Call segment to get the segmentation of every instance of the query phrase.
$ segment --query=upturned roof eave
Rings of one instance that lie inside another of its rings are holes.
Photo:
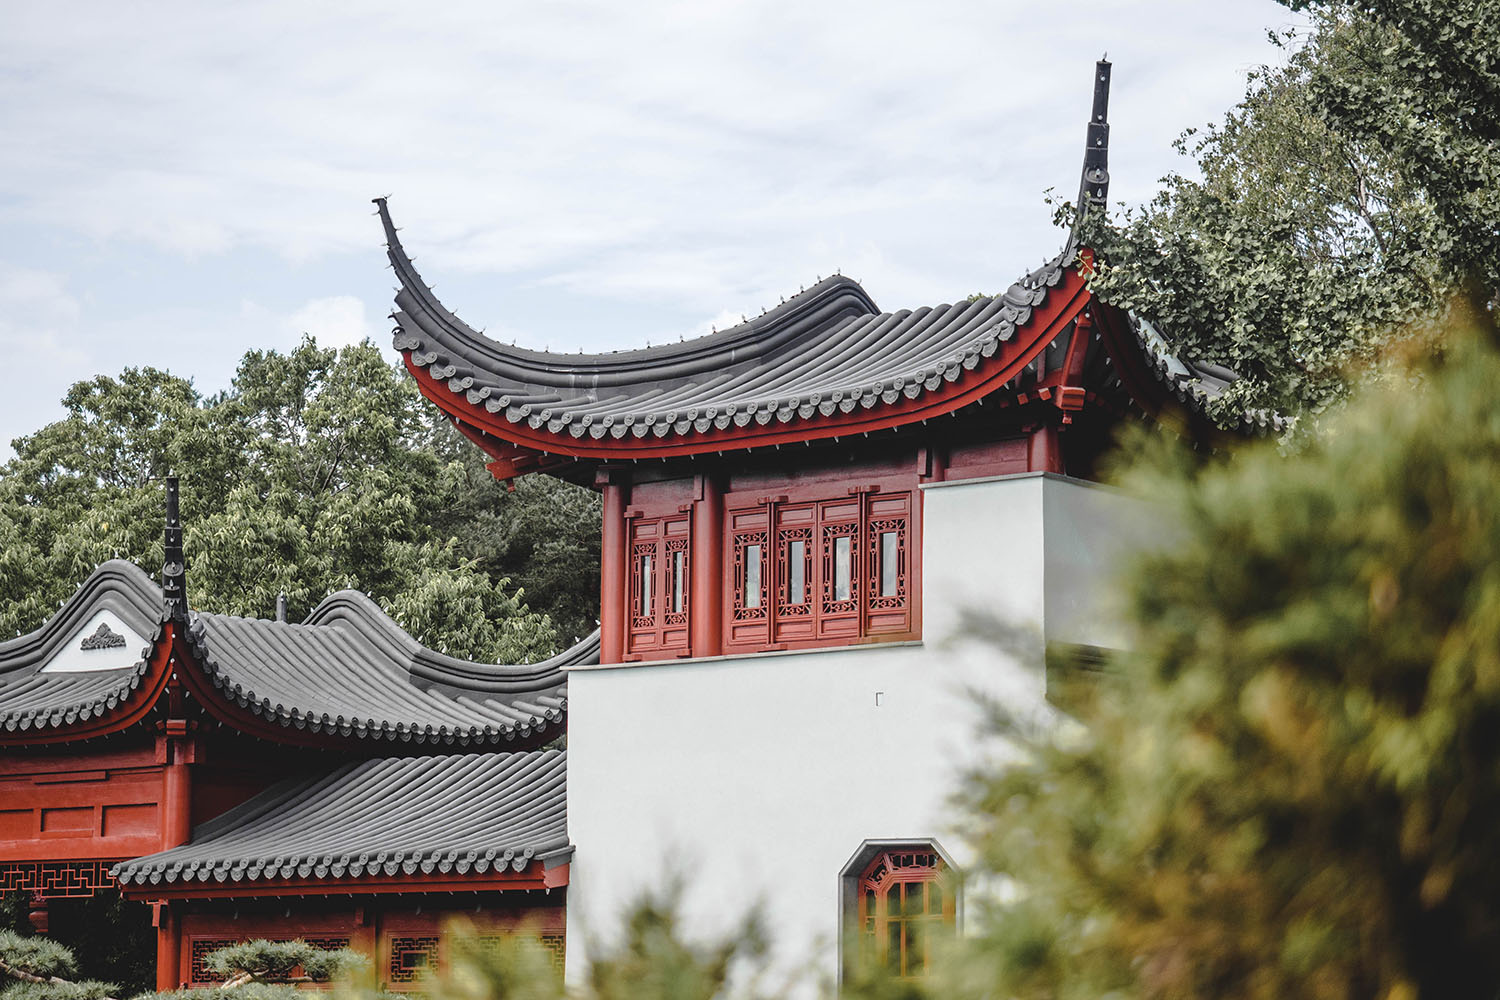
[[[1089,303],[1089,294],[1077,269],[1069,267],[1017,332],[987,357],[978,352],[917,373],[899,389],[866,387],[856,391],[775,404],[770,401],[676,416],[673,429],[662,425],[673,416],[586,424],[591,429],[582,433],[550,428],[545,414],[513,420],[475,400],[463,380],[435,377],[432,364],[412,350],[403,351],[403,361],[425,396],[451,418],[483,434],[500,442],[540,454],[607,461],[625,458],[663,458],[822,440],[903,426],[949,413],[1002,390]]]
[[[747,321],[714,333],[673,343],[602,353],[563,353],[535,350],[494,341],[446,308],[416,268],[399,237],[385,198],[374,199],[385,232],[388,259],[399,282],[397,307],[428,319],[451,335],[476,360],[487,360],[531,377],[540,385],[614,384],[623,381],[647,380],[709,371],[774,347],[776,335],[787,330],[794,320],[836,299],[839,311],[870,316],[879,310],[859,283],[843,275],[831,275],[787,301]]]

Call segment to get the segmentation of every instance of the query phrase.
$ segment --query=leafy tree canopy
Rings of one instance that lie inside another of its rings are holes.
[[[1013,881],[1018,902],[990,909],[975,957],[992,964],[982,980],[1015,997],[1489,997],[1500,978],[1500,871],[1492,861],[1500,843],[1500,482],[1493,472],[1500,457],[1500,359],[1491,318],[1482,313],[1440,351],[1425,343],[1405,377],[1370,387],[1328,422],[1327,433],[1290,457],[1265,444],[1208,469],[1159,454],[1127,477],[1162,502],[1183,531],[1170,548],[1146,558],[1127,579],[1136,637],[1092,703],[1084,730],[1032,743],[1029,765],[975,778],[974,810],[988,870]]]
[[[558,605],[569,633],[591,631],[597,579],[598,507],[592,495],[542,478],[511,495],[492,487],[472,446],[461,451],[450,428],[438,426],[410,380],[367,343],[332,351],[307,340],[290,353],[250,351],[226,393],[204,398],[184,379],[148,367],[78,383],[64,397],[67,417],[13,443],[17,456],[0,469],[0,635],[35,628],[99,562],[118,555],[154,572],[162,563],[162,478],[173,469],[181,476],[190,601],[199,610],[262,617],[273,614],[278,593],[286,592],[293,617],[299,619],[331,590],[352,586],[375,596],[404,628],[433,647],[480,660],[517,663],[553,652],[561,639],[555,619],[529,608],[522,595],[531,579]]]
[[[1093,283],[1100,296],[1154,321],[1186,355],[1230,367],[1244,376],[1216,405],[1225,416],[1254,406],[1290,413],[1320,409],[1344,393],[1350,367],[1361,368],[1405,324],[1437,315],[1457,289],[1474,303],[1493,301],[1500,288],[1500,5],[1493,0],[1284,0],[1311,13],[1310,28],[1272,37],[1289,52],[1284,64],[1251,74],[1244,100],[1218,124],[1184,134],[1178,147],[1195,161],[1197,177],[1169,175],[1155,200],[1109,221],[1096,215],[1084,228],[1084,239],[1099,250],[1102,265]]]

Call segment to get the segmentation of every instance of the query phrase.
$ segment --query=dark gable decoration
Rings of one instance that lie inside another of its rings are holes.
[[[81,651],[87,651],[122,648],[126,647],[126,640],[124,636],[113,631],[107,623],[101,623],[93,634],[83,639],[80,646]]]

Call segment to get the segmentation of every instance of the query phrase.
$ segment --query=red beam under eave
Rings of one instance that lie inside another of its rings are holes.
[[[490,413],[483,405],[472,405],[411,360],[411,352],[403,352],[403,361],[424,395],[448,415],[506,441],[549,454],[601,459],[662,458],[744,449],[833,438],[893,428],[950,413],[998,391],[1030,363],[1091,300],[1084,279],[1075,268],[1065,269],[1059,286],[1050,290],[1045,303],[1035,309],[1029,322],[1018,329],[1015,339],[1001,346],[1001,356],[982,360],[973,372],[966,372],[953,383],[890,404],[798,420],[789,425],[752,423],[747,426],[670,436],[637,438],[631,433],[622,438],[575,438],[507,421],[502,415]]]
[[[1128,395],[1155,420],[1184,436],[1213,444],[1233,438],[1196,410],[1183,406],[1170,391],[1163,386],[1134,342],[1136,335],[1126,327],[1123,315],[1113,309],[1101,309],[1095,317],[1105,349],[1116,362],[1116,371]]]
[[[463,875],[421,874],[337,879],[297,878],[258,879],[238,882],[201,881],[121,885],[120,890],[124,898],[142,900],[233,899],[239,898],[293,896],[324,896],[541,890],[565,887],[569,880],[569,863],[546,868],[539,862],[532,862],[525,871]]]
[[[0,729],[0,746],[28,746],[74,742],[111,734],[126,729],[145,718],[151,711],[165,689],[172,673],[173,660],[177,645],[175,624],[168,622],[163,627],[163,634],[149,653],[146,671],[136,688],[122,703],[102,716],[71,724],[15,731]]]

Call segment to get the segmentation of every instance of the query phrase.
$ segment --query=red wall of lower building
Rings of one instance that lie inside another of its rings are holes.
[[[471,933],[481,938],[521,932],[539,935],[561,967],[565,929],[564,890],[533,892],[468,894],[463,896],[366,897],[353,903],[313,898],[278,898],[240,907],[223,904],[180,904],[174,920],[179,938],[179,984],[204,987],[220,981],[204,966],[204,958],[217,948],[252,939],[289,940],[299,937],[322,948],[351,947],[371,957],[375,986],[399,992],[420,990],[423,968],[441,969],[448,960],[453,935]]]
[[[0,861],[123,859],[159,850],[163,767],[156,761],[155,740],[140,740],[103,750],[59,744],[43,753],[17,751],[0,753]]]

